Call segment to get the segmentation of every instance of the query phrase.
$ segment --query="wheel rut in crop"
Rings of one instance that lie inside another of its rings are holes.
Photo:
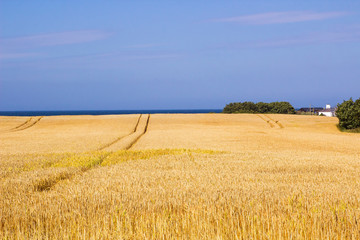
[[[17,126],[10,129],[6,129],[1,131],[1,133],[9,132],[14,131],[15,131],[20,128],[27,124],[31,121],[32,117],[31,117],[24,122]]]
[[[271,128],[276,128],[281,129],[285,127],[279,122],[281,121],[275,120],[269,116],[264,114],[257,114],[257,116],[267,123]]]
[[[122,150],[127,150],[133,147],[133,146],[146,132],[147,131],[150,117],[150,114],[146,115],[141,115],[138,120],[136,125],[131,133],[114,141],[110,144],[106,145],[100,149],[99,150],[113,151]]]
[[[107,144],[106,144],[98,149],[99,151],[104,150],[104,149],[109,147],[118,142],[124,138],[129,136],[136,132],[141,118],[142,116],[142,114],[140,114],[140,116],[138,118],[134,128],[133,131],[123,136],[121,136],[111,142],[110,142]]]
[[[148,114],[147,120],[143,131],[138,137],[134,139],[134,141],[129,144],[125,149],[126,150],[128,150],[134,146],[139,140],[147,131],[149,124],[150,118],[150,114]]]
[[[24,130],[34,126],[35,125],[44,117],[42,116],[36,118],[32,117],[31,117],[23,123],[7,131],[8,132],[15,132]]]
[[[100,152],[104,149],[110,147],[115,144],[119,144],[121,142],[127,140],[123,145],[122,150],[130,150],[148,130],[150,119],[150,113],[147,117],[145,120],[144,115],[140,115],[133,131],[129,134],[114,141],[110,144],[100,149],[97,153],[101,153],[99,157],[89,165],[84,167],[79,168],[79,170],[71,173],[61,174],[57,174],[46,179],[43,179],[34,185],[34,190],[39,192],[51,190],[54,186],[61,182],[65,180],[71,179],[75,176],[83,173],[102,164],[103,161],[108,157],[114,153],[110,151],[108,152]]]
[[[65,171],[56,172],[53,174],[48,175],[44,177],[41,177],[35,181],[34,180],[33,186],[33,190],[38,192],[49,191],[56,185],[60,183],[65,180],[70,180],[74,177],[78,175],[80,175],[88,171],[89,170],[101,165],[105,158],[112,154],[111,152],[97,152],[98,156],[94,158],[86,165],[79,167],[75,167],[73,170],[69,169],[68,170],[66,166],[63,166],[64,170]],[[55,164],[50,167],[56,167],[56,162]],[[66,160],[66,158],[65,158],[61,160]]]
[[[9,130],[16,130],[20,128],[29,123],[32,119],[32,117],[30,117],[30,118],[21,124]]]
[[[279,120],[275,120],[269,116],[267,115],[263,115],[266,117],[271,121],[276,124],[279,128],[284,128],[284,127],[280,122]]]
[[[264,117],[259,114],[257,114],[258,117],[264,121],[272,128],[274,128],[275,127],[273,123],[269,120],[268,120]]]

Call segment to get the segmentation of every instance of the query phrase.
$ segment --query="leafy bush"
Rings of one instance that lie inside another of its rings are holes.
[[[294,114],[295,110],[293,106],[288,102],[275,102],[269,103],[259,102],[255,104],[256,103],[250,102],[236,102],[234,103],[230,103],[225,106],[223,110],[224,113],[273,113],[290,114]]]
[[[351,97],[349,100],[345,101],[342,103],[337,105],[336,116],[337,116],[339,120],[339,124],[340,128],[347,129],[353,129],[360,128],[360,98],[354,102]]]

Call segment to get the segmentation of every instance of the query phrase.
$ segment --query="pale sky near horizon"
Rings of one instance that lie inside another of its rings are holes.
[[[98,110],[223,108],[228,102],[251,101],[288,101],[295,107],[334,105],[350,98],[356,99],[360,97],[360,0],[338,1],[213,1],[91,1],[10,1],[0,0],[0,111],[23,110]]]

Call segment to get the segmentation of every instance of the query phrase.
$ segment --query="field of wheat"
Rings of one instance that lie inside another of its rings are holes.
[[[344,133],[336,129],[337,118],[310,116],[261,114],[144,114],[142,115],[31,117],[0,117],[0,239],[360,239],[360,134]]]

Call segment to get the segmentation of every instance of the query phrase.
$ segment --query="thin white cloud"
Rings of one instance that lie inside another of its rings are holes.
[[[162,59],[177,58],[183,56],[179,54],[154,54],[152,55],[142,55],[132,56],[128,56],[128,60],[129,59],[139,60],[144,59],[142,60],[151,59],[149,60],[154,59]]]
[[[258,46],[268,47],[275,46],[303,45],[310,44],[334,43],[349,42],[360,42],[360,31],[348,30],[344,30],[346,31],[329,32],[317,33],[301,36],[280,40],[270,41],[259,43]]]
[[[87,56],[85,57],[88,58],[96,59],[105,58],[115,58],[118,60],[122,60],[141,59],[151,59],[170,58],[175,58],[181,56],[183,56],[182,55],[170,53],[153,53],[145,54],[147,53],[133,54],[128,54],[120,52],[114,52],[112,53],[98,54]]]
[[[354,27],[349,27],[341,30],[324,32],[314,32],[312,33],[276,39],[274,39],[259,41],[246,42],[230,44],[223,47],[228,48],[244,48],[281,47],[295,46],[310,45],[322,44],[337,43],[360,42],[360,28]]]
[[[52,46],[74,44],[88,42],[104,39],[109,37],[111,34],[107,32],[95,30],[85,30],[81,31],[73,31],[53,33],[37,35],[1,39],[0,43],[4,49],[19,48],[26,48],[46,46]]]
[[[111,53],[90,54],[86,55],[71,55],[59,57],[55,57],[45,56],[44,58],[28,59],[23,59],[26,61],[17,62],[7,61],[0,65],[0,68],[12,67],[21,65],[22,66],[37,68],[56,69],[70,68],[95,69],[108,69],[119,68],[124,62],[135,61],[149,61],[165,59],[174,59],[179,58],[184,56],[183,54],[169,53],[169,52],[142,54],[141,53],[135,54],[136,53],[131,54],[122,52],[115,52]]]
[[[256,25],[277,24],[285,23],[304,22],[309,21],[322,20],[339,17],[344,16],[350,14],[347,12],[336,11],[334,12],[322,12],[300,11],[289,11],[287,12],[271,12],[259,14],[238,16],[236,17],[224,18],[209,20],[212,22],[228,22],[237,23],[245,25]]]
[[[41,54],[39,53],[0,53],[0,60],[4,60],[19,59],[29,58],[34,57],[41,56]]]
[[[151,43],[149,44],[138,44],[125,46],[124,48],[132,48],[137,49],[148,48],[152,48],[162,46],[161,44],[155,44]]]

